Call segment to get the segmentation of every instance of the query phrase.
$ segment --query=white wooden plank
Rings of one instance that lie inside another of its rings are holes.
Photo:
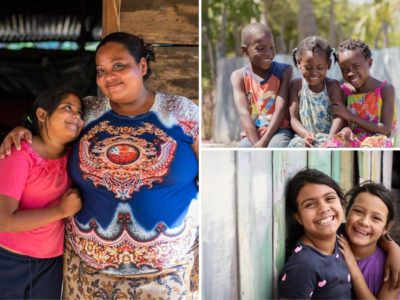
[[[269,298],[277,298],[277,293],[276,288],[278,275],[284,264],[285,252],[286,215],[285,204],[285,189],[288,179],[291,178],[295,173],[307,166],[307,153],[304,149],[299,151],[274,151],[272,156],[273,180],[273,258],[274,262],[273,267],[273,274],[274,290],[272,295],[269,295]]]
[[[201,291],[203,299],[238,299],[238,266],[237,239],[236,228],[237,222],[236,217],[235,160],[235,153],[232,151],[210,151],[202,150],[201,191],[202,207],[201,230]]]
[[[271,274],[272,264],[272,185],[268,174],[271,169],[271,151],[240,151],[237,153],[238,161],[237,169],[238,203],[239,252],[240,268],[240,296],[244,299],[264,299],[268,298],[269,288],[267,282],[272,282]]]
[[[390,188],[391,188],[392,184],[393,162],[393,151],[383,151],[382,166],[382,182],[385,187]]]
[[[371,176],[371,152],[370,150],[366,150],[364,151],[357,151],[358,158],[359,162],[358,169],[359,167],[359,182],[362,182],[366,180],[370,180]]]
[[[381,182],[382,180],[381,176],[382,164],[381,165],[382,159],[382,151],[374,150],[372,151],[371,152],[371,180],[375,182]]]

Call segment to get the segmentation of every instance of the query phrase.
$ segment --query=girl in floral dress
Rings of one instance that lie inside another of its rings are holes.
[[[329,142],[329,147],[392,147],[393,143],[391,138],[396,129],[396,122],[394,98],[395,91],[392,85],[385,81],[381,81],[371,76],[369,70],[372,64],[372,56],[371,51],[367,44],[362,41],[349,39],[341,43],[338,48],[338,59],[343,77],[346,82],[341,88],[347,99],[347,107],[339,103],[333,106],[334,115],[339,116],[346,120],[348,124],[344,129]]]
[[[293,79],[289,87],[290,111],[291,125],[296,134],[290,143],[288,147],[319,147],[328,139],[329,135],[337,133],[343,127],[343,120],[339,117],[334,117],[331,110],[331,103],[342,103],[342,98],[338,81],[325,77],[331,63],[330,57],[333,52],[333,50],[327,42],[321,38],[316,36],[305,38],[293,52],[293,57],[295,65],[299,67],[303,78]]]

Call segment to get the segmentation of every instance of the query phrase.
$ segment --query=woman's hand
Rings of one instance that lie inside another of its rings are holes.
[[[79,191],[75,188],[71,189],[70,189],[66,192],[65,192],[59,205],[59,208],[61,209],[63,217],[65,218],[73,215],[77,213],[81,209],[82,205],[82,203]]]
[[[2,144],[0,146],[0,159],[2,159],[11,154],[11,149],[14,144],[17,150],[18,150],[22,149],[21,148],[20,140],[25,140],[30,143],[32,142],[32,133],[27,129],[23,127],[20,126],[15,128],[9,133],[7,135],[4,139]]]

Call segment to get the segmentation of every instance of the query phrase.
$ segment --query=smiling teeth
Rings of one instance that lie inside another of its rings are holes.
[[[326,218],[322,220],[318,221],[319,222],[317,223],[322,225],[330,222],[334,220],[334,216],[333,216]]]
[[[365,236],[368,235],[368,232],[365,231],[358,228],[354,228],[354,232],[355,231],[360,234],[365,235]]]

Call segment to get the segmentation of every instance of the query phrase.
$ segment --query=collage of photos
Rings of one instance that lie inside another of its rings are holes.
[[[337,0],[329,1],[244,1],[228,4],[220,0],[208,0],[202,7],[202,109],[201,201],[200,278],[202,299],[400,299],[400,172],[399,132],[400,84],[399,68],[400,40],[400,1]]]
[[[0,9],[0,299],[135,300],[188,299],[192,300],[271,299],[400,299],[400,72],[400,0],[147,0],[1,0]]]

